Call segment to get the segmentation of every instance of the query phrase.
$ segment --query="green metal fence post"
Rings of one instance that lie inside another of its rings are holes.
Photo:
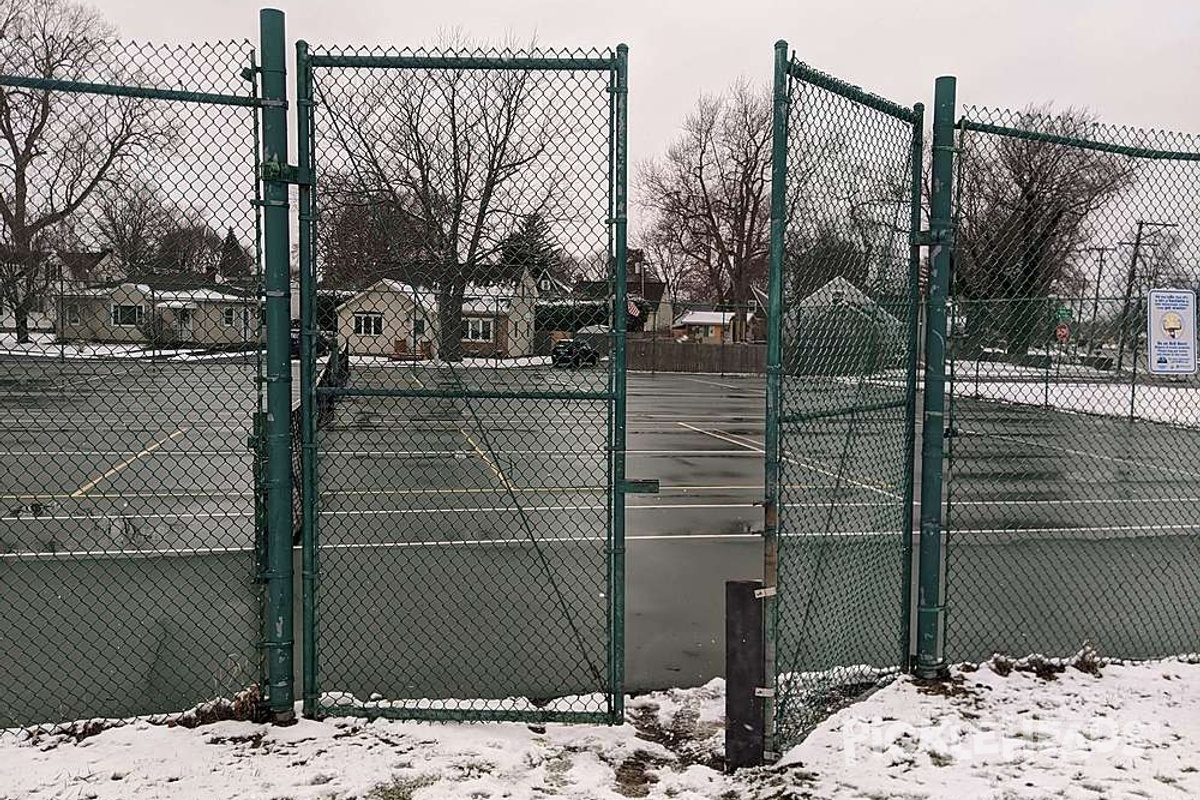
[[[284,13],[276,9],[265,9],[260,12],[262,107],[262,172],[264,204],[265,274],[264,278],[267,331],[267,357],[266,361],[268,462],[266,473],[268,544],[267,598],[264,646],[267,657],[266,704],[274,722],[294,721],[293,650],[292,484],[291,471],[291,378],[289,348],[290,315],[288,189],[283,179],[287,158],[287,106]]]
[[[777,537],[780,457],[780,386],[782,371],[782,331],[784,255],[786,219],[788,119],[789,109],[788,84],[789,51],[787,41],[781,40],[775,43],[773,103],[772,187],[768,286],[767,377],[766,396],[764,530],[763,534],[764,586],[768,593],[764,598],[765,644],[765,674],[768,681],[774,683],[776,672],[775,658],[776,644],[777,606],[769,593],[777,588],[778,568],[778,541]],[[769,697],[764,701],[764,746],[767,753],[774,753],[774,722],[775,700]]]
[[[928,286],[925,343],[924,404],[922,450],[921,521],[920,529],[916,675],[930,680],[945,675],[944,648],[944,608],[942,522],[943,454],[945,433],[945,406],[946,308],[952,262],[953,228],[954,127],[956,79],[948,76],[936,79],[932,153],[933,173],[930,222],[930,273]]]
[[[316,422],[313,391],[315,378],[315,338],[318,334],[315,318],[316,279],[312,249],[312,203],[311,122],[312,90],[308,64],[308,42],[300,41],[296,45],[297,63],[297,163],[301,176],[298,192],[299,211],[298,250],[300,277],[300,334],[301,489],[302,598],[303,642],[302,662],[304,715],[310,717],[317,716],[316,580],[317,572],[315,493]]]
[[[910,233],[911,241],[908,270],[908,342],[905,448],[907,471],[905,478],[905,519],[902,529],[904,540],[902,551],[901,648],[901,663],[907,671],[910,665],[912,654],[911,605],[913,561],[913,507],[915,496],[915,453],[917,386],[917,373],[919,365],[920,330],[920,265],[921,249],[919,239],[922,223],[922,189],[924,142],[924,104],[918,103],[913,107],[914,116],[911,157]]]
[[[628,46],[620,43],[616,50],[615,120],[613,213],[614,255],[613,378],[613,443],[614,454],[613,477],[614,510],[612,532],[612,639],[611,668],[612,721],[619,724],[624,716],[625,628],[625,512],[626,450],[627,292],[627,220]]]

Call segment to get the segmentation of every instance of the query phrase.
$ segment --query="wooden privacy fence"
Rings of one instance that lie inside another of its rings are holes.
[[[627,342],[627,369],[637,371],[765,374],[766,360],[766,345],[761,343],[737,343],[707,344],[658,339],[636,339],[631,335]]]

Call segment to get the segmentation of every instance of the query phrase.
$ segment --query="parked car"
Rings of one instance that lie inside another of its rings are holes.
[[[290,329],[290,350],[291,358],[295,359],[300,357],[300,322],[297,320],[293,320]],[[318,333],[315,342],[315,356],[320,357],[328,354],[330,348],[328,339],[324,333]]]
[[[600,355],[598,351],[585,341],[574,339],[563,339],[556,342],[551,351],[551,359],[553,367],[572,367],[595,366],[600,362]]]

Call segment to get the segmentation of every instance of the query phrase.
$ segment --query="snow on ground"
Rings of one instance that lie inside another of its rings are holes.
[[[135,360],[154,359],[160,361],[204,361],[246,357],[253,352],[227,351],[212,351],[204,349],[152,349],[139,342],[131,344],[70,342],[60,346],[53,333],[31,333],[31,341],[27,343],[17,343],[15,334],[0,334],[0,356],[14,356],[44,359],[91,360]]]
[[[1177,660],[1135,665],[1069,666],[995,660],[988,665],[955,669],[951,681],[929,685],[904,677],[831,717],[774,766],[727,776],[720,772],[723,682],[632,698],[628,705],[628,725],[618,727],[499,724],[427,724],[333,719],[281,728],[238,722],[223,722],[191,729],[137,722],[76,741],[72,736],[0,737],[0,798],[327,798],[376,800],[458,798],[626,797],[767,800],[771,798],[951,798],[1186,798],[1200,795],[1200,665]]]

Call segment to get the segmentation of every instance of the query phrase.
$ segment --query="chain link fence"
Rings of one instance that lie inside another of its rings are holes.
[[[918,202],[922,110],[902,108],[793,61],[786,63],[783,129],[777,109],[776,137],[786,137],[784,193],[775,197],[785,222],[778,241],[782,307],[774,335],[780,338],[780,372],[773,402],[768,400],[768,428],[778,426],[776,505],[777,596],[774,606],[774,750],[795,742],[830,711],[904,666],[907,656],[909,566],[912,526],[912,442],[916,356],[916,259],[911,237],[914,208]]]
[[[0,729],[46,729],[61,723],[151,715],[180,719],[195,706],[216,718],[253,709],[260,679],[261,593],[256,577],[256,460],[251,441],[260,401],[259,227],[257,214],[255,52],[247,41],[158,47],[111,40],[98,30],[96,39],[6,38],[0,62],[0,374],[0,593]]]
[[[1043,108],[1009,111],[965,107],[959,126],[954,279],[951,307],[952,354],[946,504],[948,538],[946,655],[950,661],[986,659],[993,654],[1068,656],[1089,646],[1105,657],[1143,658],[1195,652],[1200,620],[1193,598],[1200,584],[1200,498],[1194,488],[1200,469],[1200,386],[1194,373],[1165,375],[1154,340],[1195,341],[1194,321],[1148,318],[1147,299],[1151,289],[1193,290],[1200,279],[1200,144],[1194,136],[1102,125],[1084,112]]]
[[[341,387],[306,386],[316,400],[336,399],[326,424],[311,427],[315,473],[305,490],[313,505],[306,547],[319,579],[308,591],[306,635],[314,641],[306,666],[306,705],[317,712],[452,719],[619,719],[623,661],[623,347],[628,309],[624,289],[624,57],[623,52],[485,52],[462,47],[425,51],[308,48],[300,45],[304,103],[310,102],[311,227],[303,231],[315,259],[304,271],[309,291],[339,292],[333,343],[349,360],[349,380]],[[603,274],[592,301],[601,310],[594,346],[581,336],[538,348],[539,306],[577,307],[569,277],[586,269]],[[315,333],[318,321],[307,318],[301,328]]]

